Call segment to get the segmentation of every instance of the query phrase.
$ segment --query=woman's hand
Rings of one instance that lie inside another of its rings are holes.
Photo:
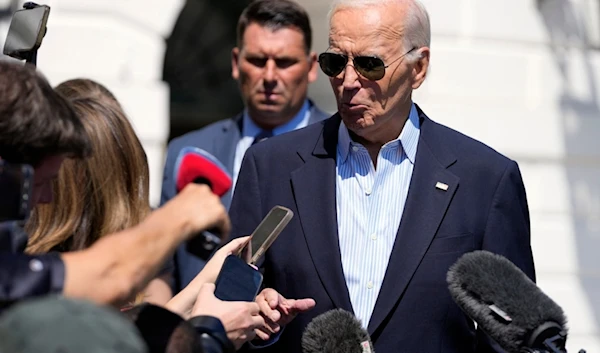
[[[214,283],[222,267],[226,257],[230,255],[238,252],[248,242],[250,237],[246,235],[246,237],[237,238],[232,240],[226,244],[218,250],[216,252],[204,267],[200,273],[192,282],[201,276],[202,283]],[[198,288],[199,291],[199,285]]]
[[[188,285],[165,305],[166,308],[180,315],[188,320],[195,303],[202,285],[206,283],[214,283],[223,265],[225,258],[230,255],[236,253],[249,241],[249,236],[238,238],[232,240],[219,249],[215,253],[199,274]]]

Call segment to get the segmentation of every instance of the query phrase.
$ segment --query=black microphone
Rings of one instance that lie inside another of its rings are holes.
[[[196,316],[186,321],[179,315],[159,306],[148,303],[144,303],[121,311],[123,315],[133,322],[148,348],[148,353],[180,352],[199,353],[235,353],[235,348],[233,344],[228,338],[225,330],[220,320],[214,317],[204,316]]]
[[[334,309],[319,315],[312,320],[307,326],[302,337],[301,344],[303,353],[374,353],[373,345],[368,333],[362,326],[360,321],[351,313],[342,309]]]
[[[502,256],[485,251],[475,251],[463,255],[448,271],[447,278],[450,293],[453,299],[469,317],[504,349],[511,353],[540,352],[567,353],[565,346],[567,337],[566,318],[561,307],[548,297],[531,279],[509,260]]]
[[[232,179],[223,164],[216,158],[207,152],[201,149],[193,147],[185,147],[180,152],[176,161],[174,171],[174,179],[176,182],[176,192],[180,192],[188,183],[204,184],[208,185],[215,194],[221,197],[231,189],[232,185]],[[208,259],[221,243],[221,236],[217,229],[210,229],[193,238],[187,242],[186,247],[187,251],[204,260]]]

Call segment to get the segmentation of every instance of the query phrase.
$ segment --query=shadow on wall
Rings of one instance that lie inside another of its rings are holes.
[[[331,0],[324,1],[314,0],[297,0],[306,9],[309,14],[313,33],[313,49],[318,54],[327,50],[328,44],[329,25],[327,16],[331,5]],[[309,87],[308,94],[315,104],[325,111],[331,114],[335,113],[337,109],[336,99],[330,84],[329,78],[318,68],[318,78],[316,82],[312,83]]]
[[[594,70],[590,56],[592,49],[580,3],[562,0],[537,0],[537,5],[551,40],[551,48],[557,68],[562,76],[562,91],[558,100],[562,117],[562,127],[567,158],[565,162],[570,198],[571,222],[576,244],[579,269],[579,279],[595,318],[597,327],[600,322],[600,258],[597,252],[600,247],[600,176],[600,139],[593,134],[598,133],[600,114],[598,99],[597,76]]]
[[[218,120],[230,117],[240,112],[243,108],[236,81],[231,78],[231,50],[236,44],[236,30],[238,17],[251,0],[221,0],[217,1],[187,0],[178,18],[171,35],[168,39],[164,63],[163,79],[169,84],[171,93],[171,128],[170,139]]]

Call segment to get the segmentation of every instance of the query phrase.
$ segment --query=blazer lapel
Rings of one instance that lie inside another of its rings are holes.
[[[215,136],[213,150],[215,151],[215,155],[226,167],[233,178],[233,173],[235,157],[235,154],[239,140],[241,140],[243,115],[239,114],[228,122],[228,124],[224,125],[221,136]],[[232,198],[233,190],[230,190],[221,197],[222,202],[228,210]]]
[[[226,161],[225,166],[231,171],[233,171],[235,156],[235,154],[239,140],[241,139],[242,133],[243,116],[244,115],[240,114],[232,119],[228,125],[223,128],[223,132],[222,141],[227,141],[227,143],[221,143],[220,153],[224,161]],[[220,141],[214,141],[218,143]]]
[[[446,168],[455,162],[455,158],[444,150],[435,148],[440,144],[433,138],[429,140],[428,135],[434,123],[424,116],[421,111],[421,131],[414,169],[406,202],[401,221],[382,286],[368,326],[368,331],[372,336],[400,299],[426,252],[435,235],[445,213],[459,184],[459,178],[450,172]],[[448,186],[447,190],[443,190],[436,187],[438,181]],[[438,143],[434,146],[427,142]]]
[[[335,306],[353,312],[352,307],[342,268],[338,239],[336,200],[335,192],[336,188],[336,162],[337,132],[340,122],[339,116],[325,121],[323,132],[319,137],[316,147],[312,151],[308,150],[298,151],[299,156],[306,163],[292,173],[291,179],[298,215],[309,250],[310,255],[322,284]]]

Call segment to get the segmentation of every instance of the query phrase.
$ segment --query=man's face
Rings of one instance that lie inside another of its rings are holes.
[[[34,169],[34,183],[32,193],[31,208],[38,204],[50,203],[53,197],[52,184],[54,179],[56,179],[65,156],[53,156],[45,159]]]
[[[242,97],[252,119],[261,127],[270,129],[283,124],[290,120],[296,115],[303,104],[307,94],[308,84],[315,81],[317,77],[317,68],[316,57],[315,53],[307,54],[304,42],[304,37],[301,31],[293,27],[283,28],[273,30],[255,23],[250,23],[243,34],[242,47],[232,49],[232,77],[239,82]]]
[[[397,20],[406,18],[405,6],[393,4],[360,8],[340,8],[331,17],[329,39],[329,52],[347,55],[349,59],[344,70],[337,77],[329,78],[337,100],[338,110],[346,126],[357,135],[363,137],[386,128],[389,119],[398,119],[400,114],[407,114],[410,106],[412,90],[418,88],[424,79],[423,62],[412,63],[402,56],[407,53],[402,40],[405,35],[403,21]],[[380,58],[386,66],[384,77],[376,81],[367,80],[355,70],[352,59],[357,56],[374,56]],[[426,51],[428,64],[428,48],[420,48],[421,52]],[[425,73],[427,68],[425,63]]]

